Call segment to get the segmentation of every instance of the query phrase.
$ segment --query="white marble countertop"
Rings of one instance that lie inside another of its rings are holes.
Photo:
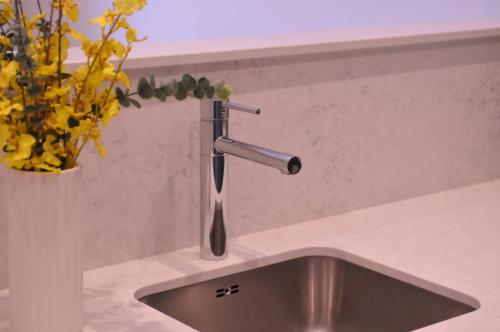
[[[350,29],[337,29],[329,31],[249,37],[227,38],[168,43],[156,43],[144,42],[136,44],[124,67],[126,69],[151,68],[165,66],[190,65],[194,64],[288,56],[340,51],[348,51],[379,47],[387,47],[470,39],[500,36],[500,20],[496,19],[443,24],[427,24],[397,27],[386,27]],[[70,68],[86,62],[79,48],[73,46],[70,50],[69,58],[67,62]]]
[[[500,180],[407,200],[244,236],[235,239],[230,243],[231,257],[223,262],[208,262],[199,260],[196,247],[85,272],[85,332],[137,332],[193,331],[184,325],[137,301],[136,297],[197,282],[267,264],[309,254],[334,255],[467,303],[480,308],[473,312],[425,328],[421,331],[500,331]],[[4,290],[0,296],[0,332],[7,332],[7,294]]]

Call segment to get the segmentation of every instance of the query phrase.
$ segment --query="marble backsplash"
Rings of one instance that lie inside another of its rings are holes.
[[[232,235],[244,234],[453,188],[500,177],[500,37],[479,40],[335,53],[227,62],[130,71],[132,79],[155,72],[158,80],[166,81],[185,72],[227,80],[235,89],[234,101],[259,106],[264,112],[258,116],[232,112],[230,122],[230,134],[236,139],[297,154],[303,159],[303,171],[295,176],[284,176],[272,169],[234,158],[230,160],[229,227]],[[195,100],[187,102],[146,103],[141,110],[126,109],[106,130],[104,137],[108,157],[101,160],[92,149],[83,156],[85,224],[85,268],[92,268],[194,245],[198,242],[199,105]],[[0,289],[7,287],[6,254],[6,220],[0,213]]]

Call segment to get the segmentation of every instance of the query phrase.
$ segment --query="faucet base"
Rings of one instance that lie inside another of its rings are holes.
[[[213,261],[219,261],[224,260],[228,257],[228,253],[227,248],[223,255],[221,256],[216,256],[210,251],[212,250],[205,250],[202,248],[200,248],[200,258],[204,260]]]

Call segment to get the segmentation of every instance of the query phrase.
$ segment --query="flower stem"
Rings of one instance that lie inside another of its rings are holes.
[[[76,112],[81,100],[81,96],[84,90],[93,69],[96,64],[101,52],[106,44],[108,40],[113,33],[115,28],[118,23],[121,17],[120,13],[115,19],[112,24],[108,33],[104,36],[100,46],[93,59],[89,67],[81,87],[76,96],[74,103],[74,111]]]

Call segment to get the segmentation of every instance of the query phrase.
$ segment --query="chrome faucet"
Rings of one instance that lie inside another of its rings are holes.
[[[302,166],[300,158],[290,154],[279,152],[234,140],[228,137],[228,121],[230,109],[249,113],[257,115],[261,113],[259,108],[210,99],[201,100],[200,109],[201,116],[200,137],[200,213],[201,224],[200,253],[201,258],[208,260],[221,260],[227,257],[228,253],[227,244],[227,178],[228,168],[226,154],[235,156],[276,168],[284,174],[294,175],[300,171]]]

